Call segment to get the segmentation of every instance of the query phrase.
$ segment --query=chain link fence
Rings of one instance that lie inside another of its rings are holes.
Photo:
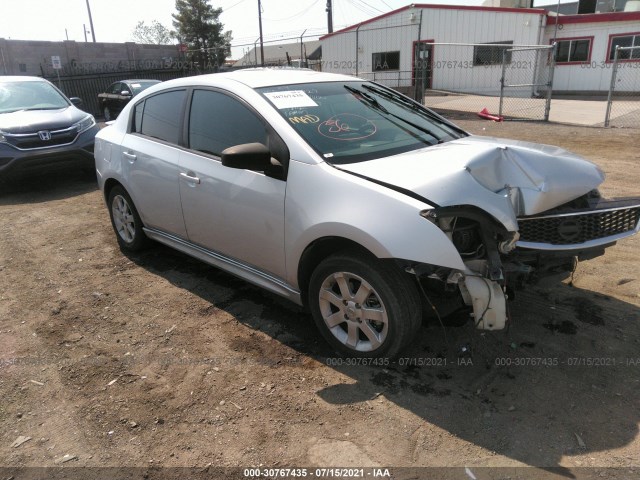
[[[401,23],[400,19],[390,18],[385,24],[375,28],[360,26],[353,30],[336,34],[328,41],[323,42],[322,71],[354,75],[386,85],[403,93],[432,109],[446,113],[456,112],[477,113],[483,111],[512,120],[548,120],[551,97],[554,67],[554,45],[515,45],[511,42],[479,44],[439,43],[422,39],[421,22],[416,19],[415,23]]]
[[[485,112],[511,120],[548,120],[553,72],[553,46],[514,46],[510,44],[438,44],[434,43],[431,66],[428,72],[423,101],[426,106],[440,111]]]
[[[640,62],[640,46],[622,47],[618,46],[615,51],[612,67],[611,81],[609,90],[605,122],[605,127],[640,128]]]

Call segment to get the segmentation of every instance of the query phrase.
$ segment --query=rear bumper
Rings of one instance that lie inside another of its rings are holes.
[[[0,176],[3,176],[12,171],[21,170],[29,170],[36,169],[40,166],[63,163],[77,163],[85,165],[92,165],[94,160],[93,152],[95,136],[100,128],[97,125],[79,135],[73,143],[67,145],[53,146],[49,148],[25,150],[20,150],[4,143],[0,143]]]

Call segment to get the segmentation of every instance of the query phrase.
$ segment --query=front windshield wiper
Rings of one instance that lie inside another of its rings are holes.
[[[68,107],[66,106],[59,106],[55,107],[32,107],[23,109],[23,111],[27,111],[46,110],[56,110]]]
[[[384,113],[398,119],[417,130],[427,134],[436,139],[438,144],[443,143],[443,140],[437,135],[430,130],[400,116],[388,111],[385,107],[380,104],[377,99],[368,93],[344,84],[345,88],[351,92],[361,97],[363,101]]]
[[[391,113],[387,109],[380,104],[376,98],[369,94],[365,92],[349,86],[344,84],[344,88],[352,93],[361,97],[374,107],[379,110],[386,114]]]
[[[14,113],[26,111],[48,110],[57,110],[63,108],[67,108],[65,107],[62,106],[58,107],[37,107],[23,108],[12,110],[5,111],[1,112],[0,113]]]
[[[450,128],[453,129],[466,136],[466,132],[447,122],[439,116],[420,106],[420,105],[400,94],[393,91],[388,91],[384,89],[378,88],[372,85],[363,84],[362,87],[368,90],[384,97],[390,100],[398,102],[414,111]]]

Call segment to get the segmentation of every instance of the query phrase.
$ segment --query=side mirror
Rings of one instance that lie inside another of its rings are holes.
[[[271,168],[271,154],[268,148],[264,145],[260,143],[249,143],[230,147],[224,150],[221,154],[222,165],[231,168],[261,171]]]
[[[130,91],[126,90],[122,90],[124,91],[121,91],[121,95],[124,96],[130,96],[132,95]]]
[[[83,104],[83,102],[81,98],[77,97],[70,97],[69,99],[74,106],[79,106]]]

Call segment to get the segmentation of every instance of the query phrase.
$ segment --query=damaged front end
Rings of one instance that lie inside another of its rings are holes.
[[[392,157],[344,165],[340,168],[402,192],[412,192],[433,208],[426,208],[419,213],[446,234],[457,250],[465,267],[459,270],[437,266],[438,259],[434,258],[434,265],[403,265],[416,275],[429,294],[426,312],[432,299],[442,316],[458,311],[462,305],[472,310],[477,328],[492,330],[504,328],[507,319],[506,298],[514,298],[516,290],[542,282],[557,282],[569,276],[578,262],[602,255],[608,246],[639,231],[640,198],[603,200],[597,190],[606,176],[598,166],[577,155],[557,147],[488,137],[469,136]]]
[[[508,231],[505,226],[477,207],[466,205],[423,210],[420,215],[434,223],[447,235],[458,251],[465,265],[464,271],[425,266],[412,270],[434,296],[434,302],[445,314],[459,311],[461,304],[471,308],[475,326],[480,329],[497,330],[504,328],[507,321],[506,299],[515,297],[515,291],[530,285],[560,281],[570,275],[579,261],[591,259],[604,254],[606,248],[615,244],[619,240],[640,231],[640,198],[603,200],[595,189],[570,202],[535,215],[518,217],[519,231]]]

